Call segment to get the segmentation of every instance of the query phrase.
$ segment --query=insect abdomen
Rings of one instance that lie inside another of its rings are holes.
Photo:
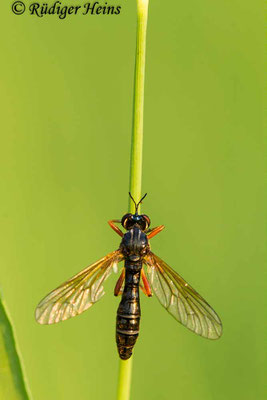
[[[138,337],[141,312],[139,300],[139,290],[140,272],[143,264],[130,263],[126,261],[125,266],[125,285],[120,304],[117,311],[116,332],[116,340],[120,358],[126,360],[131,357],[133,348]]]

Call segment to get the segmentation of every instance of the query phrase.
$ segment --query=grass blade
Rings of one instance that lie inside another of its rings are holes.
[[[27,390],[19,357],[15,340],[12,326],[2,300],[0,298],[0,399],[13,400],[29,400],[29,396]]]

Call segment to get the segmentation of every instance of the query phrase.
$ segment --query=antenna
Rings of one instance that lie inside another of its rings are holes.
[[[129,191],[129,195],[133,202],[134,202],[135,206],[135,211],[136,215],[138,212],[138,208],[139,204],[141,204],[143,200],[147,195],[147,193],[144,195],[138,203],[136,203],[132,196],[130,192]]]

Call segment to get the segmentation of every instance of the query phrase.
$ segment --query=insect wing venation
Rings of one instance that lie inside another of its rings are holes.
[[[153,291],[164,308],[177,320],[189,329],[199,335],[209,339],[218,339],[222,333],[222,324],[219,317],[207,302],[181,277],[161,259],[151,252],[149,252],[145,259],[145,263],[147,266],[147,271],[148,279]]]
[[[124,258],[120,251],[121,250],[116,250],[95,263],[91,265],[70,279],[48,294],[38,305],[35,312],[35,317],[38,323],[43,324],[53,324],[70,318],[80,314],[89,308],[103,296],[104,294],[103,282],[107,279],[120,261]]]

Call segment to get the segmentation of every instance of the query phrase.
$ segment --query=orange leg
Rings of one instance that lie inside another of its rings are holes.
[[[143,293],[147,296],[147,294],[143,285],[142,284],[141,282],[139,285],[139,286]]]
[[[122,293],[121,290],[121,288],[125,278],[125,268],[123,268],[122,272],[116,284],[114,291],[114,295],[117,296]]]
[[[148,281],[144,271],[142,268],[141,273],[141,275],[144,286],[144,288],[141,284],[140,286],[144,293],[149,297],[153,296],[152,295],[152,292]]]
[[[119,235],[120,235],[122,238],[124,234],[123,233],[114,223],[119,223],[122,221],[120,220],[109,220],[108,223],[113,230]]]
[[[150,239],[162,231],[165,227],[164,225],[160,225],[160,226],[153,228],[147,236],[148,239]]]

